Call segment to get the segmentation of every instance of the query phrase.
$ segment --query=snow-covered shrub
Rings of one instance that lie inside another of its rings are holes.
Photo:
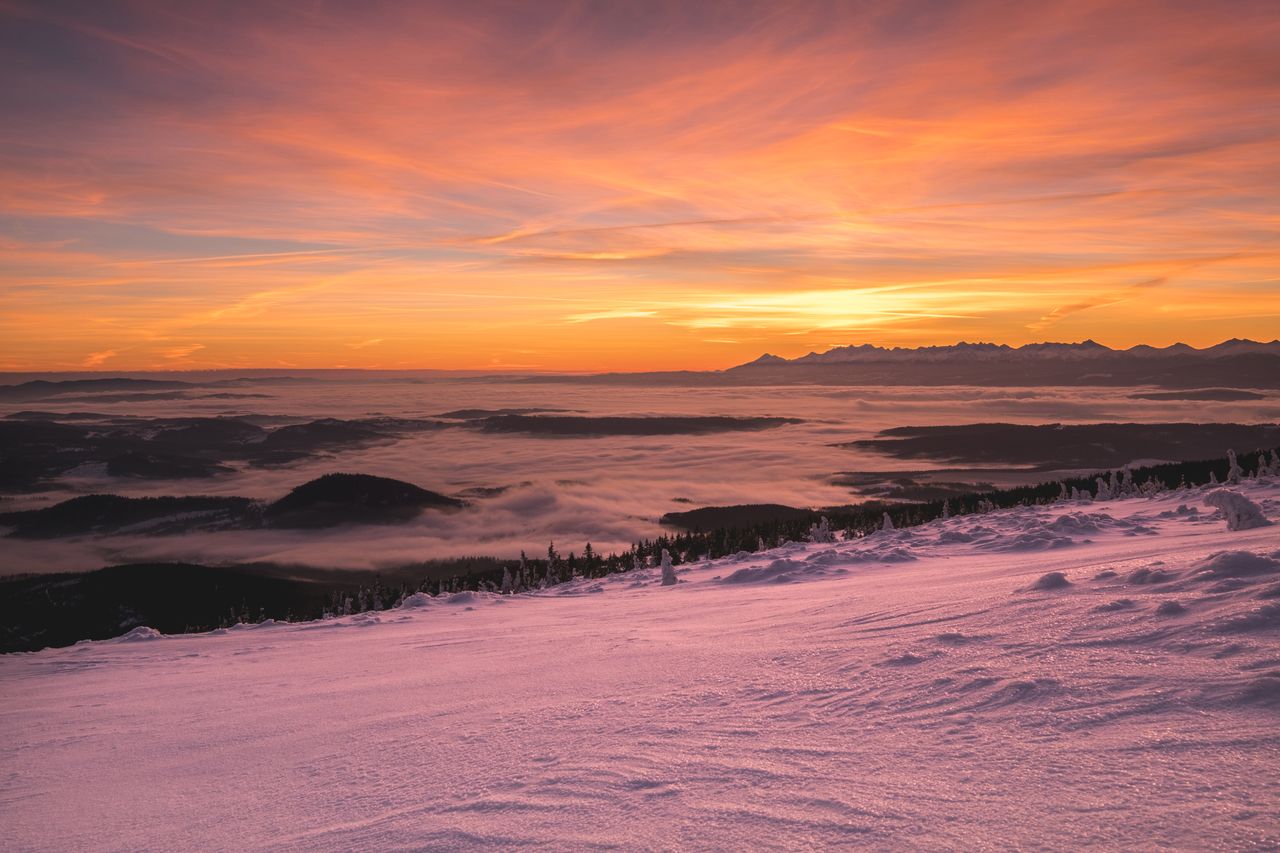
[[[116,642],[135,642],[162,639],[163,635],[156,629],[146,626],[137,626],[128,632],[116,638]]]
[[[1222,488],[1209,492],[1203,500],[1206,505],[1219,509],[1226,519],[1228,530],[1234,531],[1251,529],[1270,525],[1271,523],[1264,515],[1260,506],[1249,498],[1234,490]]]
[[[662,549],[661,556],[662,585],[675,585],[678,581],[671,561],[671,557],[667,549]]]
[[[1032,584],[1031,589],[1038,590],[1053,590],[1066,588],[1072,584],[1063,572],[1050,572],[1040,577],[1036,582]]]
[[[886,531],[890,531],[895,529],[894,524],[888,512],[883,513],[883,520],[882,529]]]

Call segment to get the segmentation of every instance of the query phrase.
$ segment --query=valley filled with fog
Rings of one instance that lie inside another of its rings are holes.
[[[169,560],[294,563],[325,567],[370,568],[475,554],[515,558],[522,549],[535,554],[553,540],[561,550],[623,550],[636,540],[660,535],[662,515],[698,507],[766,503],[803,507],[839,506],[891,493],[895,481],[1004,485],[1051,480],[1058,471],[1102,469],[1161,456],[1158,442],[1149,455],[1129,454],[1105,433],[1065,456],[1044,442],[1000,459],[1000,444],[981,437],[982,459],[967,459],[964,442],[941,435],[927,454],[903,459],[886,445],[861,445],[896,427],[972,424],[1273,423],[1280,417],[1280,396],[1275,391],[1198,394],[1139,387],[982,388],[969,386],[884,388],[807,386],[721,387],[564,382],[546,378],[443,377],[430,374],[327,374],[285,375],[202,374],[197,385],[165,390],[87,390],[0,401],[0,418],[7,424],[57,423],[85,429],[131,429],[145,440],[152,425],[194,418],[230,419],[270,430],[328,419],[349,423],[413,425],[287,456],[222,459],[203,476],[112,476],[104,463],[89,462],[19,488],[6,488],[0,508],[5,512],[44,508],[75,496],[93,494],[242,496],[269,503],[324,473],[347,472],[395,478],[467,502],[462,509],[430,510],[391,526],[340,525],[302,532],[285,529],[192,530],[176,536],[124,529],[105,535],[6,540],[0,572],[87,570],[112,563]],[[1202,455],[1219,456],[1229,448],[1213,446]]]

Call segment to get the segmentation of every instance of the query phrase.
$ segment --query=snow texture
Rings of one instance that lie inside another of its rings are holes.
[[[202,635],[164,636],[140,627],[116,640],[0,657],[0,710],[5,721],[0,806],[5,850],[111,850],[590,849],[1276,849],[1280,842],[1280,539],[1275,526],[1227,531],[1214,513],[1192,514],[1184,504],[1204,494],[1188,490],[1088,504],[1088,513],[1044,505],[968,515],[847,541],[806,543],[681,566],[681,583],[660,591],[649,569],[509,596],[476,592],[410,596],[396,609],[308,623],[244,626]],[[1235,490],[1270,513],[1280,504],[1280,483],[1247,477]],[[1051,548],[1007,547],[1028,538],[1056,537]]]

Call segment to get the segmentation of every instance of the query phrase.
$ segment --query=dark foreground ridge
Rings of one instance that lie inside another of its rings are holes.
[[[881,452],[899,459],[942,461],[971,464],[1002,464],[1031,465],[1042,471],[1073,468],[1118,467],[1138,459],[1191,459],[1209,457],[1223,447],[1270,447],[1280,443],[1280,424],[1249,425],[1218,423],[1027,425],[1000,423],[981,423],[949,426],[905,426],[882,431],[877,438],[859,440],[838,446]]]
[[[265,427],[275,419],[268,416],[150,418],[78,412],[65,415],[28,409],[0,418],[0,490],[37,490],[83,464],[103,465],[108,476],[141,479],[205,479],[230,472],[233,466],[274,467],[389,442],[441,429],[473,429],[487,432],[556,437],[650,436],[703,434],[771,429],[800,421],[791,418],[695,416],[606,417],[509,413],[501,410],[458,410],[441,415],[451,420],[389,417],[346,419],[327,418]]]
[[[102,415],[93,423],[91,413],[55,414],[24,410],[0,419],[0,489],[33,489],[48,483],[71,469],[87,464],[103,464],[110,476],[149,479],[202,479],[228,472],[228,462],[269,467],[400,439],[407,435],[444,428],[445,424],[431,420],[382,417],[347,420],[324,419],[288,424],[269,430],[253,422],[252,417],[208,417],[144,418]]]
[[[0,527],[11,527],[9,537],[27,539],[48,539],[79,535],[128,532],[156,535],[187,532],[195,530],[258,526],[255,521],[261,517],[253,500],[241,497],[186,496],[128,497],[106,494],[96,494],[73,498],[45,508],[0,514]]]
[[[660,523],[687,530],[700,530],[757,525],[783,521],[804,521],[812,515],[811,510],[776,504],[746,504],[742,505],[703,507],[691,510],[667,513],[661,517]]]
[[[545,558],[514,561],[488,557],[468,557],[411,564],[373,572],[256,563],[218,567],[180,563],[120,565],[88,572],[18,576],[0,579],[0,651],[11,652],[69,645],[81,639],[107,639],[144,624],[166,633],[209,630],[242,622],[304,619],[390,607],[410,594],[499,588],[507,574],[514,575],[516,591],[556,584],[575,577],[598,577],[653,564],[663,550],[669,551],[675,564],[768,548],[805,538],[810,526],[826,516],[834,529],[856,538],[878,529],[886,512],[897,528],[918,525],[941,517],[945,508],[957,515],[1054,501],[1064,489],[1094,489],[1094,475],[1057,482],[954,496],[947,501],[907,504],[872,503],[824,509],[804,509],[771,505],[748,507],[748,514],[712,514],[692,517],[718,522],[734,516],[736,522],[713,528],[688,530],[636,543],[625,554],[598,555],[587,546],[580,555],[562,555],[550,547]],[[1222,458],[1131,469],[1131,481],[1166,488],[1209,483],[1211,476],[1226,478],[1229,462]],[[1239,463],[1246,471],[1257,469],[1262,451],[1240,454]]]
[[[427,508],[456,509],[465,506],[465,502],[398,480],[361,474],[332,473],[316,479],[295,488],[286,496],[267,507],[264,514],[268,525],[278,527],[309,528],[329,527],[345,523],[392,523],[411,519]]]
[[[622,417],[553,416],[545,415],[536,416],[510,414],[470,420],[468,425],[490,432],[556,436],[596,437],[609,436],[642,436],[704,434],[725,432],[765,430],[802,422],[798,419],[778,417],[678,416]]]
[[[361,474],[331,473],[300,485],[283,498],[268,504],[245,497],[186,496],[128,497],[113,495],[90,495],[73,498],[50,507],[0,514],[0,526],[13,528],[7,535],[15,538],[44,539],[71,536],[121,534],[169,535],[201,530],[222,530],[262,528],[325,528],[348,524],[389,524],[408,521],[428,509],[459,509],[467,503],[399,480]]]

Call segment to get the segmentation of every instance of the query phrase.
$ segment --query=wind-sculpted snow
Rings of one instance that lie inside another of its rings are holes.
[[[160,639],[164,636],[154,629],[146,626],[138,626],[111,642],[136,642]]]
[[[1044,574],[1031,585],[1030,589],[1037,590],[1051,590],[1062,589],[1071,585],[1071,583],[1063,572],[1054,571]]]
[[[1242,578],[1271,575],[1280,579],[1280,550],[1268,554],[1233,550],[1214,553],[1199,565],[1198,576],[1208,578]]]
[[[489,593],[473,591],[462,591],[455,593],[447,593],[435,596],[419,592],[405,598],[396,608],[401,609],[414,609],[432,607],[448,607],[471,606],[483,603],[501,602],[503,598],[493,593]]]
[[[139,627],[120,639],[0,658],[0,704],[5,722],[0,812],[6,847],[20,850],[589,848],[662,849],[1274,849],[1280,842],[1280,537],[1277,526],[1229,532],[1216,512],[1190,513],[1204,489],[1144,498],[996,511],[830,543],[792,543],[772,551],[672,566],[681,583],[663,587],[661,566],[514,595],[470,593],[410,597],[399,608],[310,623],[244,626],[203,635],[163,636]],[[1045,530],[1070,541],[1062,547],[1027,552],[994,547]],[[1236,487],[1260,506],[1274,508],[1280,484],[1263,478]]]

